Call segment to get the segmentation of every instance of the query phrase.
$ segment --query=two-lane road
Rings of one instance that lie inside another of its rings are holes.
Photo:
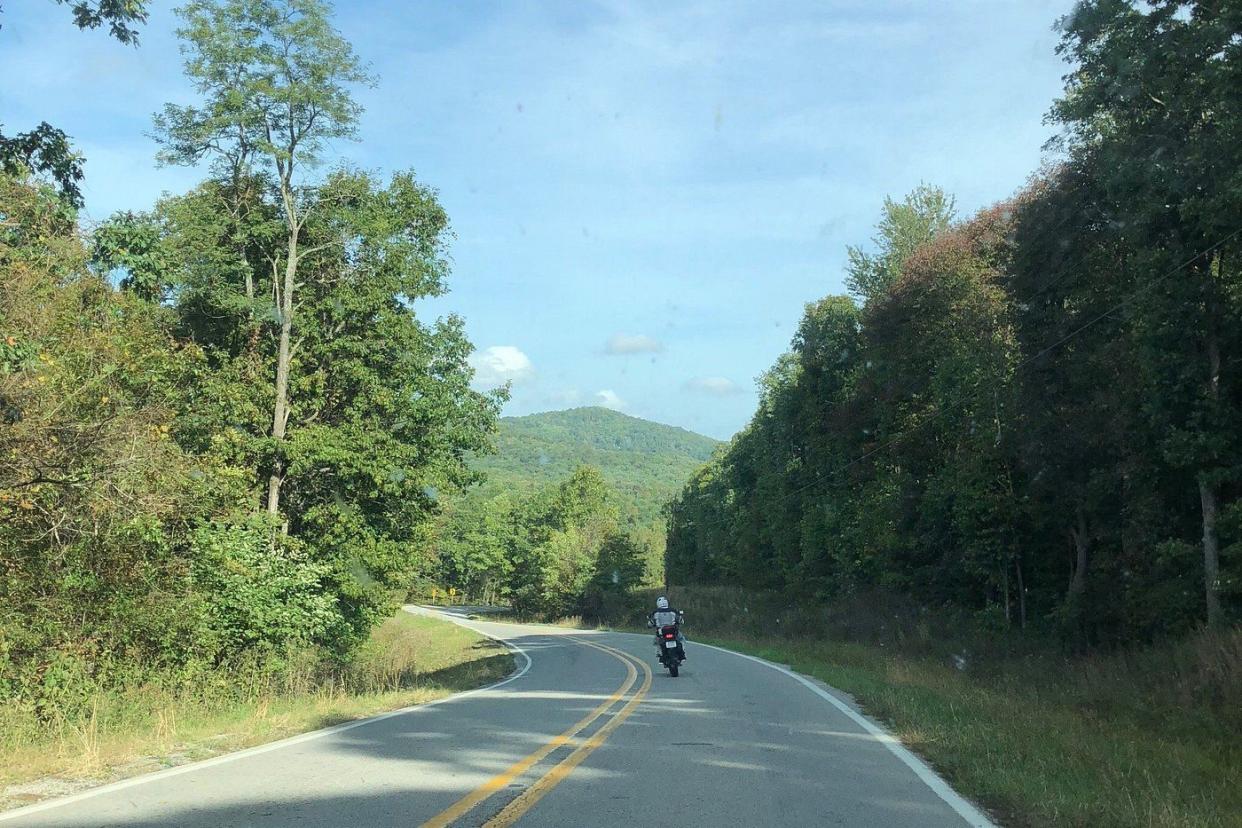
[[[834,825],[945,828],[991,823],[873,725],[812,683],[758,660],[691,643],[681,677],[672,680],[654,660],[654,648],[645,636],[458,620],[517,649],[519,672],[501,684],[428,705],[113,785],[83,795],[1,815],[4,826],[182,826],[204,828],[231,826],[417,826],[421,825],[638,826],[663,823],[680,826]]]

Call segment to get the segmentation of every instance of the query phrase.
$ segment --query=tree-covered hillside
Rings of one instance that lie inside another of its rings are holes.
[[[501,420],[495,453],[475,455],[471,466],[486,476],[482,484],[462,496],[446,499],[436,541],[439,564],[437,583],[484,602],[507,601],[524,612],[599,614],[608,602],[619,600],[630,587],[664,583],[664,524],[660,508],[711,456],[718,442],[680,428],[654,423],[601,408],[579,408]]]
[[[588,407],[501,419],[496,453],[476,457],[472,466],[488,476],[480,491],[489,495],[505,490],[524,490],[565,479],[580,465],[595,466],[625,504],[633,505],[637,517],[647,522],[657,517],[662,504],[688,480],[695,470],[710,459],[718,441],[677,427],[655,423],[604,408]]]

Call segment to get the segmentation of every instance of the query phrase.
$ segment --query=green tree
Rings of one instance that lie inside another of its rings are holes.
[[[457,504],[451,511],[440,530],[437,544],[440,560],[439,578],[441,583],[455,587],[466,596],[490,605],[507,596],[514,548],[516,544],[513,506],[506,494],[491,498],[468,498]]]
[[[188,165],[207,157],[239,178],[249,178],[251,164],[262,164],[275,180],[285,232],[284,244],[271,264],[278,277],[273,279],[279,326],[270,433],[274,446],[267,491],[267,511],[274,517],[280,514],[281,489],[288,470],[285,441],[290,413],[289,399],[299,266],[322,247],[300,247],[314,192],[302,184],[303,168],[314,168],[327,140],[354,138],[360,109],[348,87],[371,82],[351,48],[329,23],[329,6],[317,0],[193,0],[179,11],[186,25],[178,32],[185,41],[186,71],[203,98],[202,106],[167,105],[154,121],[162,145],[161,160]],[[338,239],[327,239],[322,244],[335,245]]]
[[[1052,110],[1052,119],[1066,128],[1063,144],[1071,158],[1093,157],[1116,222],[1123,223],[1135,248],[1130,264],[1140,275],[1134,322],[1142,364],[1151,384],[1149,415],[1167,435],[1163,448],[1169,461],[1192,475],[1200,507],[1206,617],[1211,626],[1222,624],[1219,524],[1222,494],[1237,491],[1242,453],[1232,415],[1242,392],[1236,373],[1227,370],[1242,346],[1238,336],[1242,312],[1237,290],[1240,243],[1235,218],[1242,213],[1242,116],[1236,92],[1242,82],[1242,55],[1237,42],[1238,18],[1230,3],[1211,2],[1093,0],[1079,4],[1062,22],[1061,54],[1075,64],[1064,95]]]
[[[385,187],[364,173],[338,172],[325,181],[307,230],[308,244],[323,251],[304,265],[304,311],[290,392],[292,429],[287,445],[287,484],[291,531],[314,542],[335,560],[361,566],[387,588],[405,583],[414,568],[431,568],[430,539],[440,493],[459,490],[476,479],[464,461],[469,454],[488,448],[503,394],[481,394],[469,389],[471,372],[466,360],[473,349],[465,335],[463,321],[454,315],[426,325],[415,316],[414,302],[443,292],[447,275],[447,218],[432,191],[418,183],[411,173],[396,173]]]
[[[125,273],[119,286],[149,302],[156,302],[166,298],[171,265],[165,258],[162,229],[153,216],[126,211],[115,215],[98,227],[92,236],[91,263],[104,277],[116,271]]]
[[[57,0],[58,4],[69,6],[76,26],[80,29],[95,29],[106,25],[110,35],[123,44],[137,44],[139,32],[135,26],[146,22],[148,17],[146,0],[96,0],[92,2],[85,0]]]
[[[865,302],[883,293],[900,275],[903,263],[918,247],[949,227],[954,218],[954,199],[938,187],[924,184],[919,186],[898,203],[886,196],[882,210],[882,216],[871,244],[876,248],[876,253],[868,253],[859,247],[851,246],[846,249],[848,259],[846,284],[852,294]]]
[[[506,590],[515,608],[522,612],[561,615],[598,605],[598,599],[607,584],[610,591],[623,592],[640,580],[644,569],[639,543],[620,528],[615,492],[610,489],[598,469],[583,465],[558,484],[547,486],[516,504],[506,549],[511,567]]]
[[[950,596],[957,604],[983,610],[995,601],[1009,610],[1014,559],[1010,444],[1011,384],[1017,351],[1008,317],[1008,300],[999,280],[1010,211],[1002,204],[920,246],[906,261],[902,277],[886,294],[869,304],[864,318],[867,356],[873,367],[866,378],[879,446],[869,462],[877,478],[889,478],[894,500],[869,504],[893,516],[900,541],[884,551],[883,567],[905,590],[930,597]]]
[[[83,202],[80,186],[83,179],[82,158],[72,147],[66,133],[44,121],[30,131],[7,136],[0,132],[0,173],[10,177],[20,177],[29,173],[48,176],[57,187],[60,195],[71,207],[82,208]]]
[[[240,491],[223,468],[188,455],[178,444],[176,418],[203,356],[195,346],[172,341],[164,315],[88,272],[73,210],[46,188],[0,176],[0,382],[0,565],[5,571],[0,587],[0,693],[47,715],[73,715],[92,689],[107,685],[113,671],[132,677],[206,656],[210,645],[201,638],[202,596],[191,590],[186,569],[189,530],[205,516],[232,508]]]
[[[851,498],[825,495],[848,488],[858,471],[844,468],[845,460],[860,450],[854,437],[858,406],[852,398],[853,387],[863,366],[863,342],[859,308],[846,296],[831,296],[807,306],[791,347],[801,367],[796,418],[805,432],[805,461],[808,471],[801,496],[799,555],[795,577],[810,590],[825,594],[857,582],[861,576],[860,538],[857,529],[859,521]]]
[[[725,582],[732,567],[730,561],[735,556],[734,535],[728,530],[733,511],[723,466],[731,452],[731,445],[724,448],[707,464],[692,476],[683,489],[665,506],[664,514],[668,525],[665,558],[666,581],[670,584],[709,584]]]
[[[488,446],[503,395],[473,392],[466,358],[472,350],[457,316],[424,324],[415,313],[416,302],[443,291],[448,274],[447,218],[434,193],[408,173],[397,173],[386,183],[359,172],[337,171],[328,175],[307,203],[311,212],[301,231],[306,250],[299,271],[299,325],[292,351],[287,438],[282,445],[284,521],[288,533],[316,562],[328,567],[323,588],[340,597],[345,645],[362,633],[386,601],[386,591],[435,566],[429,548],[441,494],[461,489],[475,479],[464,458]],[[269,412],[274,386],[263,382],[280,356],[280,326],[275,314],[263,312],[259,299],[283,274],[263,268],[264,252],[281,243],[275,203],[248,208],[243,258],[237,259],[234,202],[217,192],[230,182],[210,182],[186,197],[162,203],[165,260],[176,263],[169,274],[180,329],[202,343],[212,369],[201,377],[205,393],[197,395],[185,415],[187,445],[251,472],[256,506],[260,504],[271,447],[265,412]],[[249,265],[257,292],[252,302],[243,270]]]

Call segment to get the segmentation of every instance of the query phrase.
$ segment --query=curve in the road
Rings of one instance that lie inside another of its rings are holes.
[[[653,680],[653,673],[648,665],[619,650],[580,639],[574,639],[584,644],[609,653],[624,660],[627,664],[636,663],[644,671],[645,677],[641,687],[616,714],[585,742],[512,801],[494,817],[484,824],[484,828],[509,828],[558,784],[562,781],[615,731],[642,701],[649,691]]]
[[[879,727],[815,682],[768,661],[691,642],[689,668],[678,678],[652,675],[651,636],[502,624],[457,617],[458,622],[511,646],[523,664],[514,675],[492,686],[430,704],[308,734],[0,815],[17,828],[94,828],[124,824],[144,828],[327,828],[432,824],[621,828],[660,820],[692,828],[726,825],[837,825],[904,828],[987,828],[991,823]]]
[[[479,786],[445,810],[424,822],[420,828],[445,828],[515,781],[558,749],[572,742],[579,734],[607,712],[632,688],[637,679],[638,672],[633,663],[618,651],[578,639],[574,640],[617,658],[627,667],[627,674],[621,685],[603,702],[569,728]],[[515,809],[518,799],[512,802],[486,826],[510,825],[540,797],[542,793],[523,807]],[[650,684],[650,670],[641,664],[647,673],[647,679],[638,698],[645,694]],[[552,770],[535,784],[548,780]],[[504,821],[496,821],[507,815]],[[533,791],[534,785],[525,792]],[[630,706],[637,703],[631,699]],[[548,789],[556,785],[552,782]]]

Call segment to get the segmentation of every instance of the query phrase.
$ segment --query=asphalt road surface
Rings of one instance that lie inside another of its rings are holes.
[[[931,828],[990,825],[986,818],[889,737],[821,686],[759,660],[689,642],[681,677],[671,679],[656,661],[650,637],[468,621],[458,621],[504,641],[517,651],[518,672],[500,684],[438,702],[115,784],[72,797],[0,815],[4,827],[183,826],[193,828],[300,826],[616,826],[913,826]]]

